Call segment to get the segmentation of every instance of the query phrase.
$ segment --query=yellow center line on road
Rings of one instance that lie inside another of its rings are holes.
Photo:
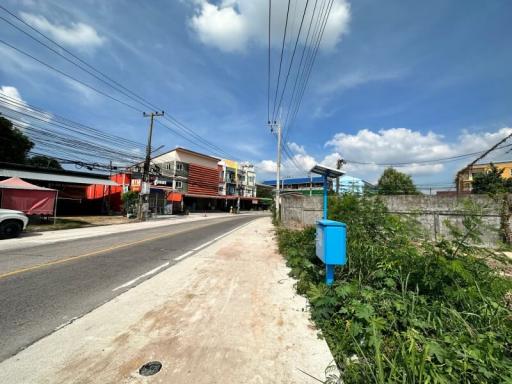
[[[83,254],[74,256],[71,256],[60,259],[23,268],[2,274],[0,274],[0,279],[30,271],[31,271],[71,261],[96,255],[115,250],[136,245],[166,237],[170,237],[192,231],[211,225],[212,224],[207,224],[180,231],[156,236],[128,243],[118,245]]]

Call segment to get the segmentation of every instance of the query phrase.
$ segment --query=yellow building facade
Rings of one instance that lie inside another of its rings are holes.
[[[472,188],[473,179],[475,175],[481,173],[489,171],[491,167],[491,163],[487,163],[485,164],[476,164],[467,167],[461,170],[457,173],[456,182],[458,192],[471,192]],[[500,170],[503,170],[502,178],[512,178],[512,161],[505,162],[493,162],[494,166]]]

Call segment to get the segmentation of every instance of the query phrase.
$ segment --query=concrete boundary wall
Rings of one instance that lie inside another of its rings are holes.
[[[501,225],[501,205],[485,195],[467,195],[463,197],[449,196],[402,195],[380,197],[391,213],[412,218],[418,222],[424,230],[425,236],[435,240],[449,235],[449,229],[446,222],[461,226],[463,217],[469,213],[464,210],[463,201],[469,199],[482,208],[480,216],[484,226],[482,240],[484,245],[494,247],[500,244],[499,229]],[[288,228],[299,229],[313,224],[322,217],[322,196],[304,196],[298,195],[282,195],[281,200],[281,216],[282,224]],[[507,225],[511,228],[510,219]]]

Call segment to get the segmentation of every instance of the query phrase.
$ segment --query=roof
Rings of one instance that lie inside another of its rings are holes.
[[[8,189],[31,190],[40,190],[51,191],[55,191],[57,190],[38,186],[27,182],[17,177],[13,177],[2,181],[0,181],[0,189]]]
[[[210,159],[216,160],[217,162],[221,160],[220,158],[201,153],[188,149],[181,147],[177,147],[169,151],[162,153],[157,156],[153,157],[152,160],[156,159],[162,156],[175,151],[180,151],[189,153],[198,156]]]
[[[88,185],[95,184],[117,186],[118,184],[109,179],[107,175],[103,175],[92,173],[76,171],[63,170],[48,168],[6,163],[0,163],[0,177],[15,177],[32,180],[36,180],[83,184],[87,184]]]
[[[281,184],[288,185],[303,184],[307,184],[311,183],[316,184],[323,184],[323,176],[315,176],[311,178],[307,177],[301,178],[289,178],[281,180]],[[359,182],[366,184],[364,185],[372,186],[372,184],[362,179],[356,177],[350,176],[345,174],[340,177],[340,184],[346,183]],[[267,180],[262,182],[263,183],[259,185],[267,186],[267,187],[276,185],[276,180]]]
[[[301,178],[290,178],[282,179],[279,183],[286,185],[300,184],[319,183],[323,183],[323,178],[320,176],[316,176],[311,178],[307,177]],[[267,180],[262,182],[262,184],[268,186],[275,186],[276,184],[276,180]]]

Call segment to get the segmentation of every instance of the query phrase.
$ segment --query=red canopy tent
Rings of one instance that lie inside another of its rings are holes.
[[[55,215],[57,195],[58,191],[53,189],[37,186],[16,177],[11,178],[0,182],[1,199],[0,204],[1,208],[23,211],[26,215]]]

